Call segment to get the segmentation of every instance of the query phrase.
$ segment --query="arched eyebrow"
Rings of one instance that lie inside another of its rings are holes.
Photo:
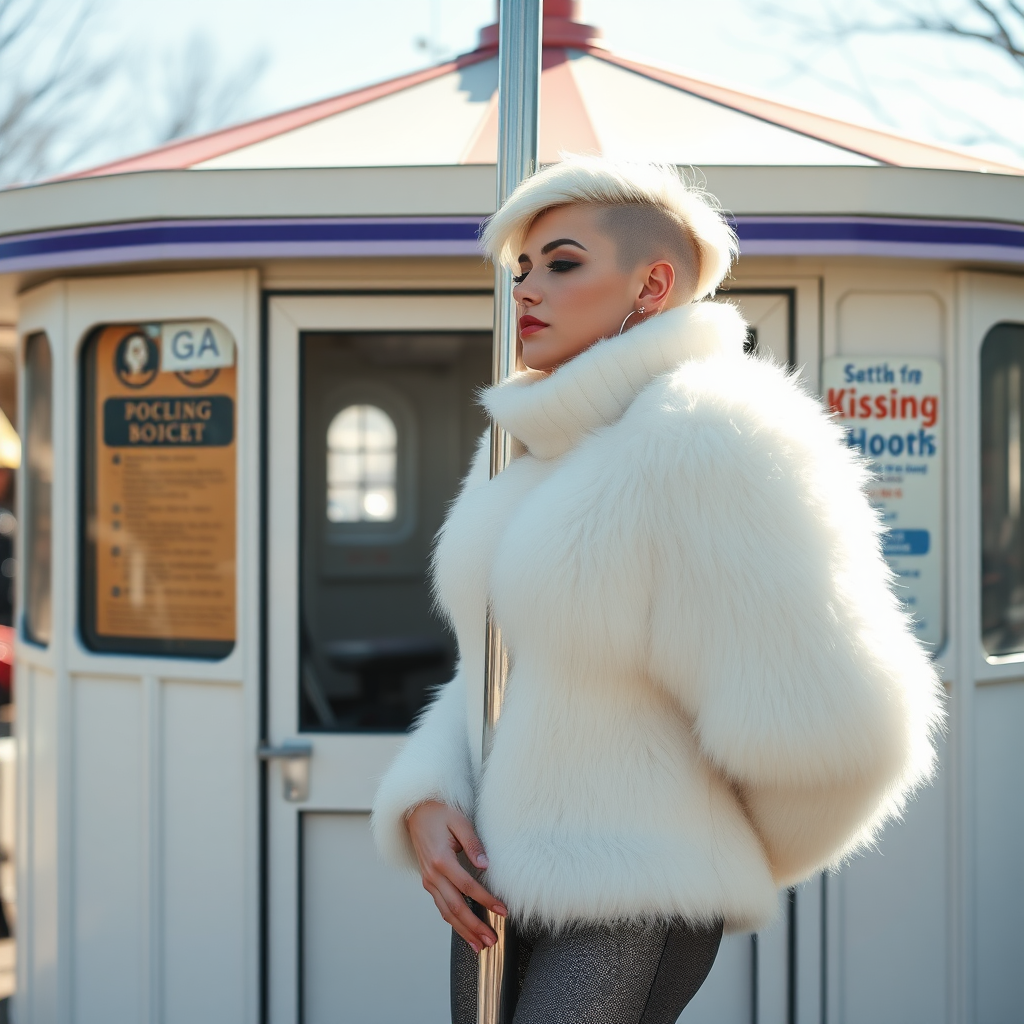
[[[568,245],[576,247],[584,251],[587,251],[585,246],[578,242],[570,238],[561,238],[550,242],[541,248],[541,254],[545,255],[549,253],[553,250],[563,245]]]
[[[581,243],[569,238],[561,238],[550,242],[541,248],[541,255],[546,255],[560,246],[565,245],[570,245],[579,248],[583,251],[589,251]],[[523,264],[531,261],[528,255],[524,253],[518,257],[518,263]]]

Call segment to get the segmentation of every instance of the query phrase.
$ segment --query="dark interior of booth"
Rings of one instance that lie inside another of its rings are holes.
[[[454,637],[434,606],[428,575],[433,540],[468,468],[476,443],[488,424],[475,396],[491,377],[491,335],[487,332],[306,332],[301,340],[301,478],[299,714],[302,731],[341,732],[400,732],[408,730],[436,687],[452,677],[457,656]]]

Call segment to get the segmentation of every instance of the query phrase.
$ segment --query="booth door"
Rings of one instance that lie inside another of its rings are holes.
[[[453,639],[434,613],[427,578],[430,546],[486,423],[474,401],[474,391],[489,380],[492,312],[490,295],[272,297],[269,307],[267,462],[266,688],[266,931],[268,1020],[272,1023],[441,1024],[449,1019],[448,930],[417,879],[379,864],[368,829],[369,812],[376,785],[433,686],[451,677],[455,654]],[[795,1002],[796,917],[819,920],[818,889],[789,903],[772,931],[754,941],[749,935],[728,937],[710,979],[689,1012],[693,1021],[746,1024],[758,1008],[762,1021],[786,1021]],[[790,358],[792,294],[783,290],[730,295],[751,322],[751,344],[785,362]],[[818,939],[809,928],[801,932],[800,946],[814,956]],[[802,978],[817,978],[816,963]]]
[[[1024,887],[1020,883],[1024,849],[1024,804],[1019,797],[1024,770],[1024,668],[1024,330],[1024,275],[965,273],[958,275],[959,346],[950,396],[961,415],[954,466],[959,465],[955,512],[959,535],[957,604],[962,646],[958,665],[964,685],[951,685],[951,743],[960,794],[957,873],[967,919],[957,935],[965,1018],[980,1021],[1020,1020],[1024,1004],[1023,939]]]
[[[269,1019],[272,1023],[437,1024],[448,1020],[448,930],[417,878],[394,871],[378,862],[369,831],[369,812],[376,785],[433,687],[452,676],[455,641],[433,610],[427,575],[432,541],[486,423],[472,397],[491,377],[492,300],[489,294],[273,297],[269,309],[267,464],[267,729],[267,930]]]

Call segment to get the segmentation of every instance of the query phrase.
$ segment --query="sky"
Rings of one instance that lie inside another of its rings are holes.
[[[870,40],[844,51],[815,47],[800,39],[800,30],[764,13],[769,0],[583,0],[582,19],[601,28],[607,44],[618,52],[855,121],[876,124],[921,138],[977,146],[997,159],[1009,150],[987,139],[977,123],[1002,125],[1017,133],[1018,162],[1024,152],[1024,77],[976,46],[943,46],[905,38]],[[260,52],[269,58],[265,73],[238,111],[238,116],[253,116],[290,107],[394,76],[474,48],[480,26],[493,22],[495,0],[242,0],[105,0],[100,26],[104,43],[113,51],[133,53],[133,60],[156,62],[170,49],[185,47],[200,32],[212,39],[216,63],[229,70]],[[784,9],[796,18],[820,14],[833,0],[786,0]],[[879,11],[884,0],[845,0],[840,10]],[[862,82],[871,83],[876,97],[867,104],[860,95]],[[954,8],[964,0],[939,0]],[[799,65],[808,61],[812,70],[800,72]]]

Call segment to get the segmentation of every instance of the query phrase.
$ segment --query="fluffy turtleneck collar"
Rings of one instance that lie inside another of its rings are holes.
[[[620,419],[639,392],[654,378],[685,361],[720,354],[741,354],[746,334],[745,324],[734,306],[705,301],[669,310],[645,321],[621,335],[602,339],[551,373],[531,370],[520,371],[482,393],[481,402],[490,415],[539,459],[556,458],[575,446],[586,434]]]

